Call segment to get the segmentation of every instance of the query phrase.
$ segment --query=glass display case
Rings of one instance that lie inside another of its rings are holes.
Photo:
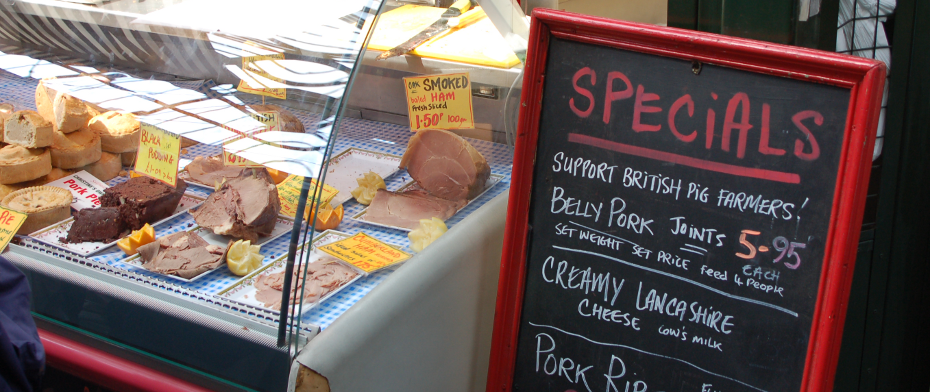
[[[330,342],[359,340],[359,328],[380,329],[391,321],[360,322],[402,300],[399,287],[427,287],[404,295],[426,298],[443,289],[466,300],[467,312],[441,303],[420,305],[419,309],[441,309],[427,321],[481,324],[461,333],[489,332],[506,195],[509,190],[512,150],[527,20],[513,2],[450,3],[361,0],[336,2],[281,0],[257,2],[208,0],[27,0],[0,3],[0,100],[4,139],[0,139],[0,205],[29,215],[3,254],[26,274],[33,290],[32,309],[40,328],[214,390],[283,390],[298,378],[298,356],[319,363],[334,353],[312,343],[322,334],[332,335]],[[459,96],[440,94],[434,109],[417,108],[425,119],[466,118],[453,125],[410,117],[411,86],[404,78],[460,74]],[[462,272],[456,264],[480,257],[480,272]],[[416,350],[375,344],[363,350]],[[469,111],[438,112],[454,102]],[[449,276],[461,280],[458,285],[435,285]],[[415,310],[398,306],[394,318]]]

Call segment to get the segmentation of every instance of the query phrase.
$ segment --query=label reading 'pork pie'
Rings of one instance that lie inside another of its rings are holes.
[[[3,251],[27,218],[27,214],[0,206],[0,252]]]
[[[85,171],[81,171],[52,182],[46,185],[67,189],[71,192],[73,197],[71,207],[75,210],[81,210],[87,208],[97,208],[101,206],[100,198],[104,193],[104,189],[109,188],[106,184],[94,177],[89,173]]]
[[[318,249],[353,265],[368,273],[373,272],[404,261],[412,257],[408,253],[398,250],[389,245],[363,233],[359,233],[347,239],[320,246]]]

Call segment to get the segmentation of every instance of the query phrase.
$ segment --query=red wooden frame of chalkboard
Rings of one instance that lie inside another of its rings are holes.
[[[694,31],[627,22],[545,9],[535,9],[533,15],[523,88],[503,251],[487,385],[487,391],[510,391],[513,379],[518,335],[525,285],[529,211],[548,47],[551,37],[656,55],[705,62],[753,72],[848,88],[851,92],[836,189],[810,340],[801,391],[831,391],[835,375],[870,171],[871,161],[885,78],[885,64],[877,61],[833,53]]]

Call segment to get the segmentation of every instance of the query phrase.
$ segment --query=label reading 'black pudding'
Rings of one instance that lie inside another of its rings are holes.
[[[517,391],[699,391],[795,391],[800,389],[822,270],[850,94],[847,89],[704,64],[696,76],[691,62],[552,38],[550,43],[533,180],[526,282],[513,385]]]

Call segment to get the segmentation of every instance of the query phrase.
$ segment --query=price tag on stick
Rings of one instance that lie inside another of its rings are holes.
[[[474,120],[470,80],[468,73],[449,74],[404,78],[411,131],[427,128],[442,129],[467,129],[474,128]]]
[[[180,136],[149,124],[142,123],[140,142],[134,171],[144,174],[175,187],[177,178],[180,149]]]
[[[284,55],[281,53],[263,56],[248,56],[242,58],[242,71],[251,75],[260,76],[268,80],[283,84],[285,80],[271,76],[269,73],[262,70],[259,64],[252,64],[264,61],[284,60]],[[262,85],[254,86],[244,81],[240,81],[237,90],[243,92],[271,97],[281,99],[286,99],[286,88],[270,88]],[[255,79],[256,82],[260,83],[259,79]]]
[[[254,119],[262,123],[267,128],[259,132],[280,131],[279,122],[279,112],[270,112],[250,113],[250,116]]]
[[[223,154],[223,158],[224,166],[245,167],[265,167],[262,165],[257,163],[236,154],[229,152],[227,145],[231,144],[244,138],[240,137],[229,141],[224,142]]]

